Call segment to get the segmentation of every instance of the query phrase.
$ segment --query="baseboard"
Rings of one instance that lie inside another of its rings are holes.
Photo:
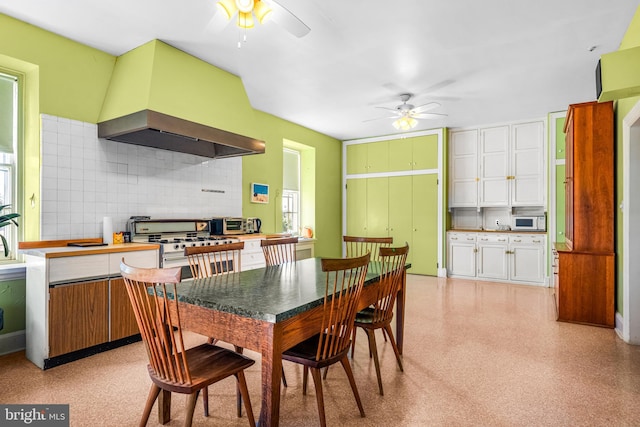
[[[0,356],[3,355],[13,353],[19,351],[24,350],[26,346],[26,337],[25,330],[21,330],[16,332],[0,335]]]
[[[447,276],[447,269],[445,268],[439,268],[438,271],[438,277],[442,277],[446,278]]]
[[[623,340],[623,341],[627,342],[628,338],[626,339],[625,340],[624,329],[624,319],[622,315],[618,312],[616,310],[615,319],[615,329],[617,336]]]

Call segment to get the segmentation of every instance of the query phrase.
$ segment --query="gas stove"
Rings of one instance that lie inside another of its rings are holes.
[[[166,253],[173,252],[183,252],[186,247],[209,246],[238,242],[240,239],[220,236],[199,235],[179,234],[171,234],[173,235],[162,234],[158,235],[151,235],[146,238],[148,239],[134,239],[135,242],[141,242],[156,243],[161,244],[162,252]]]
[[[150,217],[132,217],[127,224],[127,229],[131,234],[131,241],[138,243],[155,243],[160,245],[160,258],[159,263],[160,267],[182,267],[182,279],[191,277],[188,261],[184,253],[185,247],[208,246],[239,242],[238,238],[227,236],[210,235],[209,221],[200,219],[150,219]]]

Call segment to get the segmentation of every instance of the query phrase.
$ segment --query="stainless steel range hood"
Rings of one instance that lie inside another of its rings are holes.
[[[98,137],[116,141],[212,158],[222,158],[265,153],[265,142],[258,140],[150,110],[143,110],[128,115],[98,123]]]

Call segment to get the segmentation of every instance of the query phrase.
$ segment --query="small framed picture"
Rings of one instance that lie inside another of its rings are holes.
[[[269,187],[267,184],[253,183],[251,185],[251,203],[260,203],[267,204],[269,201]]]

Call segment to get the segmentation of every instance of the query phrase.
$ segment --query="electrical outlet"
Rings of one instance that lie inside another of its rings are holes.
[[[499,222],[499,220],[497,220],[495,221],[496,225],[500,225]]]

